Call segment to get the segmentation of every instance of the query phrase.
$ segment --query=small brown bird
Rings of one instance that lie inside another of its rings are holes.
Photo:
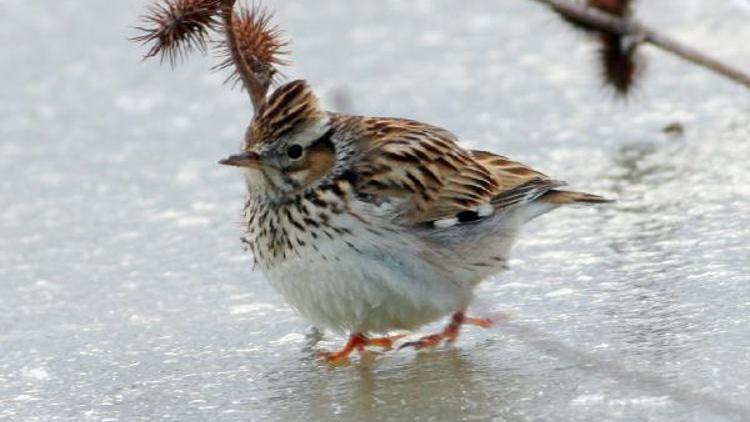
[[[455,340],[462,324],[489,326],[493,321],[464,315],[478,283],[507,267],[509,252],[523,223],[565,204],[607,202],[602,197],[586,193],[558,190],[562,183],[524,165],[491,152],[462,149],[452,132],[412,120],[355,116],[326,112],[305,81],[298,80],[279,87],[258,110],[247,132],[242,152],[221,160],[222,164],[243,168],[250,197],[245,204],[246,238],[258,266],[286,300],[316,326],[350,334],[350,340],[341,351],[325,354],[330,363],[345,359],[354,350],[362,351],[368,345],[390,348],[394,337],[369,337],[394,330],[410,330],[452,314],[450,325],[442,332],[405,344],[419,349]]]
[[[249,194],[245,207],[246,241],[267,278],[292,306],[317,326],[351,334],[348,344],[340,351],[324,355],[329,362],[344,361],[353,350],[364,351],[366,346],[391,347],[396,337],[370,337],[400,329],[413,329],[452,313],[452,320],[444,331],[404,345],[419,349],[455,340],[463,323],[488,327],[493,321],[464,315],[478,283],[506,267],[510,249],[523,223],[564,204],[607,202],[597,195],[557,190],[563,184],[508,158],[483,151],[467,150],[458,145],[456,137],[447,130],[412,120],[355,116],[326,112],[305,81],[293,81],[266,95],[287,52],[278,28],[270,24],[271,15],[259,7],[235,10],[235,0],[161,0],[151,5],[136,40],[151,45],[147,57],[159,55],[172,63],[194,50],[205,51],[211,33],[224,34],[219,44],[226,59],[217,67],[233,69],[229,80],[239,82],[249,95],[255,111],[241,152],[220,162],[243,168]]]

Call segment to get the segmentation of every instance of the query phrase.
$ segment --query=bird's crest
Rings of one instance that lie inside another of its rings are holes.
[[[259,144],[271,143],[283,138],[294,137],[296,142],[303,146],[307,143],[319,138],[328,130],[329,117],[322,108],[318,99],[305,80],[296,80],[278,87],[257,112],[248,130],[246,137],[246,149]]]

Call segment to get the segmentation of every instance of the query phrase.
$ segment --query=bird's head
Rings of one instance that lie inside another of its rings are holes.
[[[246,133],[244,144],[241,152],[221,160],[220,164],[239,167],[244,170],[249,188],[254,194],[263,195],[271,199],[282,199],[299,193],[319,183],[332,173],[337,163],[336,149],[332,137],[333,133],[329,114],[322,109],[317,98],[305,81],[297,80],[279,87],[258,109]]]

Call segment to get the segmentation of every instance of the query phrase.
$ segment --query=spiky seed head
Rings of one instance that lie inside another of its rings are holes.
[[[598,58],[604,86],[612,88],[617,96],[624,97],[628,94],[642,73],[643,61],[637,53],[638,41],[630,37],[604,31],[597,27],[592,26],[586,22],[567,15],[557,10],[563,19],[578,29],[584,30],[589,34],[596,36],[599,45]],[[586,0],[588,6],[621,18],[629,18],[632,14],[632,8],[633,0]]]
[[[643,72],[644,64],[644,60],[637,51],[637,45],[628,42],[627,38],[618,35],[608,34],[600,34],[599,38],[600,42],[599,56],[599,60],[601,64],[601,72],[604,85],[612,88],[617,96],[623,97],[627,96],[635,85]]]
[[[637,52],[637,43],[624,36],[600,32],[599,37],[600,48],[599,53],[599,59],[601,63],[601,71],[604,84],[612,88],[616,94],[623,97],[628,94],[642,72],[642,61]],[[603,11],[619,17],[629,17],[632,13],[632,0],[588,0],[589,5]]]
[[[222,0],[164,0],[160,2],[153,2],[148,8],[148,13],[141,18],[145,25],[136,28],[144,33],[131,39],[142,44],[153,44],[145,56],[147,58],[160,55],[160,62],[169,61],[173,67],[178,59],[183,59],[194,50],[205,52],[209,31],[217,28],[220,23],[218,16],[218,9]]]

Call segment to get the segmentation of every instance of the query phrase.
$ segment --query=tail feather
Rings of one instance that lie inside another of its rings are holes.
[[[552,210],[557,208],[562,205],[573,204],[597,204],[615,202],[600,196],[581,192],[554,190],[550,190],[524,207],[522,217],[524,221],[529,221]]]
[[[615,201],[601,196],[582,192],[551,190],[537,199],[540,201],[556,205],[573,204],[577,203],[584,204],[591,204],[610,203]]]

